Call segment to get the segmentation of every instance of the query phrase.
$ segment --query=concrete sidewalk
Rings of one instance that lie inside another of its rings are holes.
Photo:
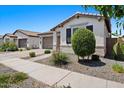
[[[41,64],[33,62],[29,60],[25,60],[17,58],[14,58],[12,59],[1,61],[0,62],[2,64],[20,72],[22,72],[26,73],[33,78],[37,80],[45,83],[51,86],[55,86],[60,87],[64,85],[64,86],[68,86],[69,85],[74,88],[85,88],[83,87],[90,88],[101,88],[118,87],[124,87],[124,84],[119,83],[111,81],[98,78],[82,74],[58,68],[53,67],[46,65]]]

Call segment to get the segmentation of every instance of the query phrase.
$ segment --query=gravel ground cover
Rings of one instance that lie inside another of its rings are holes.
[[[89,61],[81,62],[83,61],[78,62],[77,60],[77,56],[73,55],[68,55],[69,57],[70,63],[68,65],[62,66],[58,68],[60,68],[70,70],[76,72],[83,73],[81,74],[86,74],[88,75],[97,77],[102,78],[109,80],[115,81],[119,82],[124,83],[124,73],[117,73],[112,70],[112,65],[116,63],[122,64],[124,67],[124,62],[122,61],[118,61],[112,60],[105,58],[100,58],[100,61]],[[42,64],[51,65],[49,66],[53,66],[55,65],[51,62],[51,57],[49,57],[49,58],[41,60],[38,60],[37,62]],[[55,66],[56,67],[57,67],[59,66]]]

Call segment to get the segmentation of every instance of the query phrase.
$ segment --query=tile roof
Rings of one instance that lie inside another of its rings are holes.
[[[103,15],[91,13],[86,13],[76,12],[76,13],[65,20],[56,26],[51,29],[50,31],[54,31],[55,29],[59,27],[63,27],[64,23],[65,24],[74,18],[77,17],[77,18],[82,16],[95,17],[100,17],[104,18]],[[110,20],[106,20],[108,21],[105,21],[105,23],[107,27],[109,32],[111,32],[111,26],[110,28],[111,24],[110,26]]]
[[[40,32],[36,32],[25,30],[20,29],[16,30],[13,34],[17,32],[18,31],[28,36],[32,36],[37,37],[38,35],[39,33],[40,35]]]

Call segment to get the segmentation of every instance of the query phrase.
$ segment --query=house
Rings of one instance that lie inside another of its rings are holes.
[[[15,39],[17,39],[16,43],[19,49],[20,48],[39,48],[39,41],[40,43],[38,34],[41,34],[38,32],[34,32],[20,29],[17,30],[12,34],[18,38]]]
[[[81,13],[76,13],[59,24],[51,29],[49,32],[39,34],[40,38],[40,42],[41,42],[40,48],[53,48],[53,50],[58,50],[69,53],[74,53],[71,46],[71,38],[74,32],[78,28],[86,28],[92,31],[93,31],[94,34],[96,39],[96,54],[103,56],[105,56],[107,50],[106,47],[106,41],[107,43],[106,39],[109,38],[111,38],[111,27],[110,20],[108,19],[106,19],[102,16],[98,14]],[[51,47],[48,47],[49,46]]]
[[[16,42],[17,38],[18,37],[10,33],[8,33],[4,35],[3,38],[3,42]]]
[[[40,43],[39,39],[40,41],[38,34],[41,34],[39,32],[35,32],[24,30],[19,29],[17,30],[12,34],[9,33],[4,35],[3,37],[3,41],[6,42],[12,42],[16,43],[17,47],[20,48],[39,48],[39,41]]]
[[[3,42],[3,35],[0,35],[0,46]]]

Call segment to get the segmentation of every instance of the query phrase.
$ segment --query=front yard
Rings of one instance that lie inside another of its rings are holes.
[[[124,73],[118,73],[114,71],[113,70],[112,68],[113,64],[118,63],[123,65],[124,67],[124,63],[122,62],[118,62],[120,61],[116,62],[115,60],[112,60],[104,58],[100,58],[100,61],[96,61],[82,62],[83,61],[78,62],[77,60],[77,56],[68,54],[69,60],[70,63],[66,65],[59,66],[55,66],[51,60],[52,57],[47,58],[42,60],[36,61],[39,63],[48,65],[58,67],[64,69],[70,70],[76,72],[83,73],[81,74],[86,74],[88,75],[97,77],[102,78],[109,80],[115,81],[119,82],[124,83]]]

